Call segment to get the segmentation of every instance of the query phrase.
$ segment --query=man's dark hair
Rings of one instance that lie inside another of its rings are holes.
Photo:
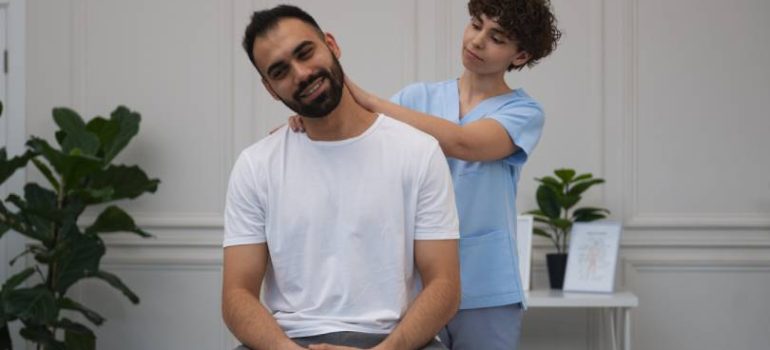
[[[532,67],[541,59],[547,56],[554,51],[561,36],[561,32],[556,26],[557,21],[551,10],[550,0],[470,0],[468,4],[469,14],[474,17],[481,17],[482,14],[493,20],[507,32],[509,38],[513,39],[520,49],[530,54],[531,58],[526,64],[518,66],[512,64],[508,67],[509,71],[513,69],[521,70],[524,65]]]
[[[313,17],[303,10],[295,6],[287,5],[280,5],[270,9],[259,11],[255,11],[251,17],[251,21],[246,28],[242,45],[253,65],[257,68],[253,53],[253,46],[256,38],[263,35],[268,31],[274,28],[281,19],[290,18],[296,18],[310,25],[315,28],[321,37],[323,37],[323,32]]]

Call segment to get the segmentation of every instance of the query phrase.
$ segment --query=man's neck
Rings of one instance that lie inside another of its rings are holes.
[[[311,140],[318,141],[338,141],[355,137],[360,135],[366,131],[372,125],[376,119],[376,114],[369,111],[360,106],[353,98],[346,86],[343,91],[340,103],[330,114],[322,118],[312,118],[302,117],[303,125],[306,133]]]

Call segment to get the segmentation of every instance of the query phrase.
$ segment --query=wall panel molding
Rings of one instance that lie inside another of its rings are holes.
[[[238,78],[243,75],[235,69],[235,51],[240,49],[239,36],[234,36],[232,30],[237,17],[242,14],[244,0],[216,1],[217,12],[216,17],[216,43],[212,43],[217,53],[216,66],[207,68],[215,71],[216,78],[216,94],[211,97],[217,114],[206,118],[216,117],[219,121],[216,130],[211,130],[220,142],[215,142],[220,150],[218,157],[225,166],[218,167],[218,177],[212,181],[222,195],[223,200],[231,167],[239,145],[236,130],[240,127],[235,120],[238,113],[242,113],[236,93],[242,91],[250,91],[241,88]],[[88,6],[96,3],[92,0],[72,0],[71,10],[72,24],[70,37],[72,42],[71,59],[71,104],[74,109],[82,113],[84,118],[90,117],[91,101],[95,97],[89,96],[89,84],[90,79],[89,58],[91,51],[89,41],[92,30],[89,26],[91,16]],[[151,227],[170,228],[179,228],[222,227],[222,214],[218,212],[201,213],[197,212],[157,212],[149,213],[133,212],[136,221]],[[102,115],[108,111],[99,111]],[[94,218],[85,218],[86,222]]]
[[[606,169],[607,177],[611,179],[619,179],[618,184],[608,184],[605,200],[612,207],[621,209],[625,227],[641,229],[660,229],[743,230],[770,229],[770,217],[765,213],[691,213],[641,212],[639,206],[640,189],[639,184],[640,168],[639,143],[640,137],[639,116],[639,24],[639,0],[604,1],[605,38],[604,63],[605,73],[604,88],[606,118],[605,131],[607,142],[605,150]]]

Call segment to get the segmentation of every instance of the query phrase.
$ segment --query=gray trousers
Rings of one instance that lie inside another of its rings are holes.
[[[460,310],[439,334],[442,342],[451,350],[474,350],[478,349],[491,350],[514,350],[518,349],[523,313],[521,303],[497,307]]]
[[[327,344],[347,346],[361,348],[370,348],[375,346],[384,340],[388,334],[376,334],[352,332],[336,332],[314,336],[297,338],[291,338],[294,342],[301,346],[306,347],[312,344],[326,343]],[[434,339],[431,342],[420,348],[420,350],[446,350],[447,348],[441,344],[438,340]],[[234,350],[249,350],[244,346],[240,346]]]

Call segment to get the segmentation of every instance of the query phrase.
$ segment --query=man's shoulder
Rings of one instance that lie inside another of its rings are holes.
[[[393,137],[393,140],[397,140],[397,142],[406,146],[418,146],[430,149],[438,145],[438,141],[432,136],[410,125],[383,114],[381,114],[382,124],[380,128],[381,132],[389,134],[388,137]]]
[[[240,157],[248,158],[250,162],[254,163],[255,162],[265,161],[281,149],[291,131],[286,124],[285,125],[275,130],[270,134],[242,150]]]

